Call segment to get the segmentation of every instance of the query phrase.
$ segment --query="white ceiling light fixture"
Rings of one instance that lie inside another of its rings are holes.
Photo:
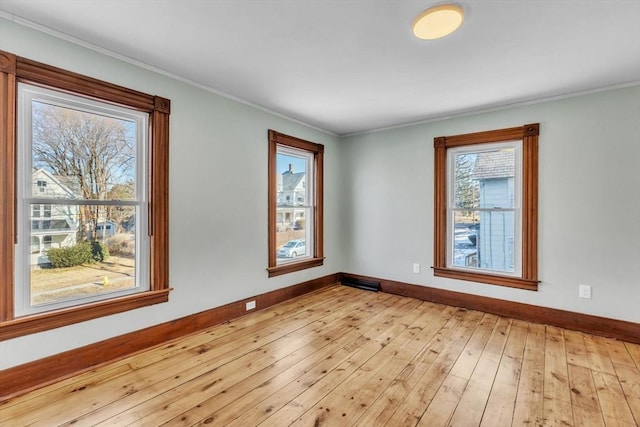
[[[413,31],[416,37],[423,39],[436,39],[444,37],[450,34],[459,28],[463,21],[464,17],[463,10],[460,6],[453,4],[445,4],[429,8],[416,17],[413,23]]]

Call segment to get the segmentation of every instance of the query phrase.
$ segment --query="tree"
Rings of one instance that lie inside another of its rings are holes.
[[[473,210],[479,206],[478,196],[479,198],[478,183],[473,177],[473,172],[476,154],[460,154],[455,156],[455,207],[465,209],[463,215],[468,217],[473,215]]]
[[[34,102],[32,131],[33,137],[33,165],[37,168],[45,168],[55,175],[66,177],[76,186],[73,190],[78,191],[82,199],[101,201],[109,198],[109,192],[117,185],[132,182],[135,176],[135,141],[132,135],[132,124],[124,120],[54,105]],[[80,211],[79,226],[80,233],[87,224],[95,234],[95,225],[101,218],[101,212],[106,213],[105,205],[98,204],[90,206],[82,206]]]
[[[122,229],[130,230],[133,225],[135,225],[135,215],[131,207],[123,206],[109,206],[107,209],[107,218],[109,218],[113,221]],[[133,181],[129,181],[123,184],[116,184],[111,187],[108,193],[108,199],[113,200],[131,200],[135,198],[135,184]]]

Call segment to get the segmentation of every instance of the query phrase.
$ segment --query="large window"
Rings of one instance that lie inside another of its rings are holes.
[[[270,277],[323,264],[322,231],[322,204],[323,146],[318,144],[281,134],[271,130],[269,136],[269,266],[268,271]]]
[[[537,141],[539,130],[538,123],[515,128],[436,138],[434,142],[435,152],[435,208],[434,275],[439,276],[535,290],[537,286]]]
[[[0,202],[0,239],[4,256],[0,263],[0,339],[5,339],[165,301],[168,297],[167,197],[169,101],[35,62],[0,51],[0,118],[4,126],[0,138]]]

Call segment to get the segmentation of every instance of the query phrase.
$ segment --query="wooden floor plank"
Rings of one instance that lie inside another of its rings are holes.
[[[592,373],[596,387],[601,409],[607,426],[611,424],[620,423],[634,425],[635,422],[624,393],[616,375],[612,375],[595,369]]]
[[[388,294],[368,292],[336,285],[206,329],[0,403],[0,423],[1,427],[44,426],[259,426],[449,426],[638,426],[640,421],[640,345]]]
[[[625,347],[626,347],[629,354],[633,360],[637,368],[640,369],[640,345],[638,344],[631,343],[625,342]]]
[[[571,395],[567,367],[567,358],[562,331],[558,328],[547,326],[545,332],[545,361],[543,403],[544,422],[548,425],[561,425],[570,426],[574,425],[571,407]]]
[[[513,423],[514,426],[543,426],[543,401],[545,362],[544,356],[545,340],[545,329],[543,325],[529,324],[521,373],[521,379],[518,386],[518,391],[514,410]]]
[[[454,412],[450,422],[454,425],[480,425],[489,396],[498,370],[501,357],[502,356],[511,324],[510,319],[498,318],[497,323],[493,326],[491,334],[465,389]]]
[[[604,339],[611,361],[614,365],[614,370],[616,364],[621,365],[626,365],[638,369],[626,346],[624,342],[614,339]]]
[[[636,424],[640,426],[640,371],[633,366],[630,366],[626,364],[620,364],[614,363],[614,367],[620,384]]]
[[[615,372],[607,346],[605,338],[587,334],[583,334],[588,356],[590,361],[590,369],[615,375]]]
[[[494,381],[486,408],[483,415],[481,425],[487,427],[510,426],[512,423],[516,397],[520,378],[523,355],[526,341],[527,331],[526,325],[523,325],[513,322],[511,326],[503,354],[500,361],[500,365]]]
[[[585,368],[590,369],[591,365],[587,348],[585,344],[583,333],[575,331],[564,330],[563,335],[565,343],[565,347],[567,358],[567,363]]]

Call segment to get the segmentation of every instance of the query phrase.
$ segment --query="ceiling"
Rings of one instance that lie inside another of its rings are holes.
[[[0,0],[0,9],[18,22],[36,23],[86,43],[105,49],[239,100],[253,104],[335,134],[345,135],[499,107],[640,82],[640,0],[469,0],[455,2],[465,10],[465,20],[459,31],[439,40],[419,40],[413,36],[410,26],[416,15],[439,1],[423,0],[17,0]]]

